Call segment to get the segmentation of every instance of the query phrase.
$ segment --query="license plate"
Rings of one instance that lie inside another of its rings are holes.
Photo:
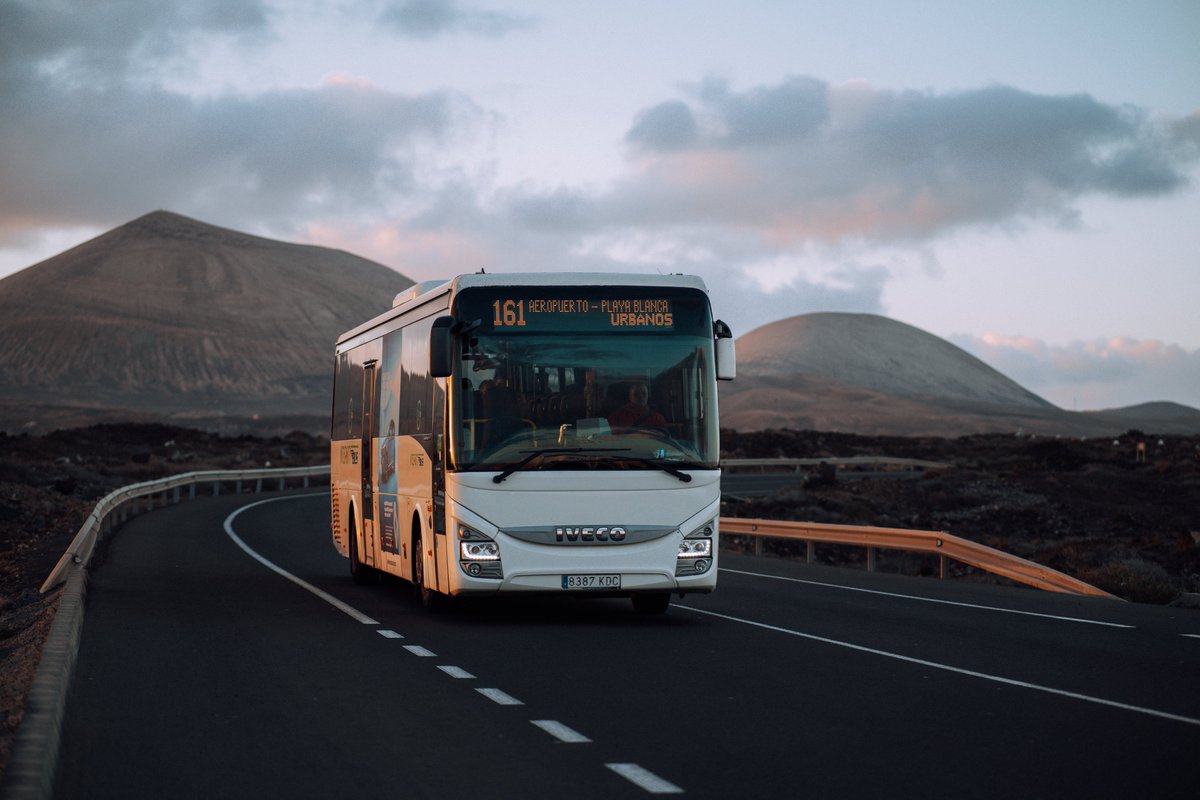
[[[562,575],[562,589],[621,589],[621,574],[602,574],[600,575]]]

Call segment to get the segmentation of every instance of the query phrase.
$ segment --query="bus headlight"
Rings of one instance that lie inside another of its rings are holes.
[[[465,561],[500,561],[499,545],[492,541],[465,541],[460,543],[460,558]]]
[[[712,562],[712,539],[702,538],[698,539],[684,539],[680,541],[675,571],[675,577],[700,575],[708,571]]]
[[[458,528],[460,568],[468,575],[474,578],[503,578],[503,573],[499,544],[481,533],[460,524]]]

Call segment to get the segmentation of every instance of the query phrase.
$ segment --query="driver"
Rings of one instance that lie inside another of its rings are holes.
[[[654,410],[647,405],[649,393],[646,382],[633,382],[629,389],[628,402],[615,410],[608,417],[610,425],[614,431],[627,431],[643,428],[659,429],[665,432],[666,428],[666,421],[662,414]]]

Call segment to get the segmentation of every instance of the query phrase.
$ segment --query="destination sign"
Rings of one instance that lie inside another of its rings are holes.
[[[673,300],[666,298],[619,298],[525,297],[515,296],[495,299],[492,304],[492,326],[496,329],[562,330],[567,329],[586,330],[669,331],[674,329]]]
[[[557,334],[628,333],[711,336],[712,324],[706,296],[700,291],[690,288],[678,289],[659,287],[599,286],[512,286],[506,287],[465,289],[456,297],[452,312],[459,319],[476,324],[481,331],[515,335],[553,333]]]

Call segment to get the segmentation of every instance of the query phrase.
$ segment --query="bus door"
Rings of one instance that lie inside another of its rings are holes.
[[[363,406],[362,435],[360,451],[364,553],[360,554],[364,564],[374,566],[376,549],[375,543],[376,535],[374,516],[375,501],[374,494],[374,468],[373,435],[376,425],[376,384],[378,363],[374,358],[364,362],[363,377]]]

